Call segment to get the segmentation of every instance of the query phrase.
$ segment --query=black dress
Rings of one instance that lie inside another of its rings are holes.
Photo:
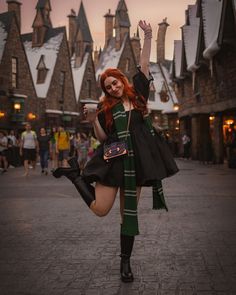
[[[135,158],[136,182],[136,186],[149,186],[153,185],[154,181],[163,179],[176,173],[178,169],[168,146],[163,137],[157,133],[153,136],[145,124],[142,113],[134,108],[131,112],[130,129],[129,127]],[[103,144],[101,144],[96,151],[92,159],[87,164],[83,172],[83,175],[88,182],[99,182],[103,185],[117,187],[124,187],[123,161],[122,157],[115,158],[107,162],[103,159]],[[142,94],[147,100],[149,93],[149,81],[143,73],[139,71],[133,78],[133,84],[137,94]],[[98,114],[98,120],[108,137],[107,141],[113,141],[117,140],[116,130],[114,124],[113,125],[110,132],[106,129],[105,122],[105,116],[103,112]]]

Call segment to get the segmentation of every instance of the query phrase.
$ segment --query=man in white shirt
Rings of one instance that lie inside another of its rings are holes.
[[[25,128],[26,130],[22,133],[21,138],[20,151],[20,155],[23,156],[24,161],[24,165],[25,171],[24,176],[28,176],[29,172],[29,161],[31,162],[34,169],[35,169],[36,164],[36,160],[38,148],[38,144],[37,137],[35,131],[33,131],[31,130],[31,126],[28,122],[25,126]]]

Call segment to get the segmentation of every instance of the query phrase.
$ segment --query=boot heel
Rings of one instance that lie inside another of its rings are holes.
[[[71,168],[74,168],[78,170],[78,174],[80,174],[80,169],[79,164],[76,157],[73,157],[68,160],[68,164],[69,164]]]

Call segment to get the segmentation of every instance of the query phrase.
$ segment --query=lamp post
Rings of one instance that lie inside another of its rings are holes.
[[[4,111],[0,111],[0,119],[5,117],[6,113],[5,115]]]

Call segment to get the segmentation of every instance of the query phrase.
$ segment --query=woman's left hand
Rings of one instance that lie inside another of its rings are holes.
[[[139,23],[139,27],[144,31],[145,35],[148,34],[152,33],[152,28],[149,22],[148,25],[144,19],[144,21],[140,20]]]

